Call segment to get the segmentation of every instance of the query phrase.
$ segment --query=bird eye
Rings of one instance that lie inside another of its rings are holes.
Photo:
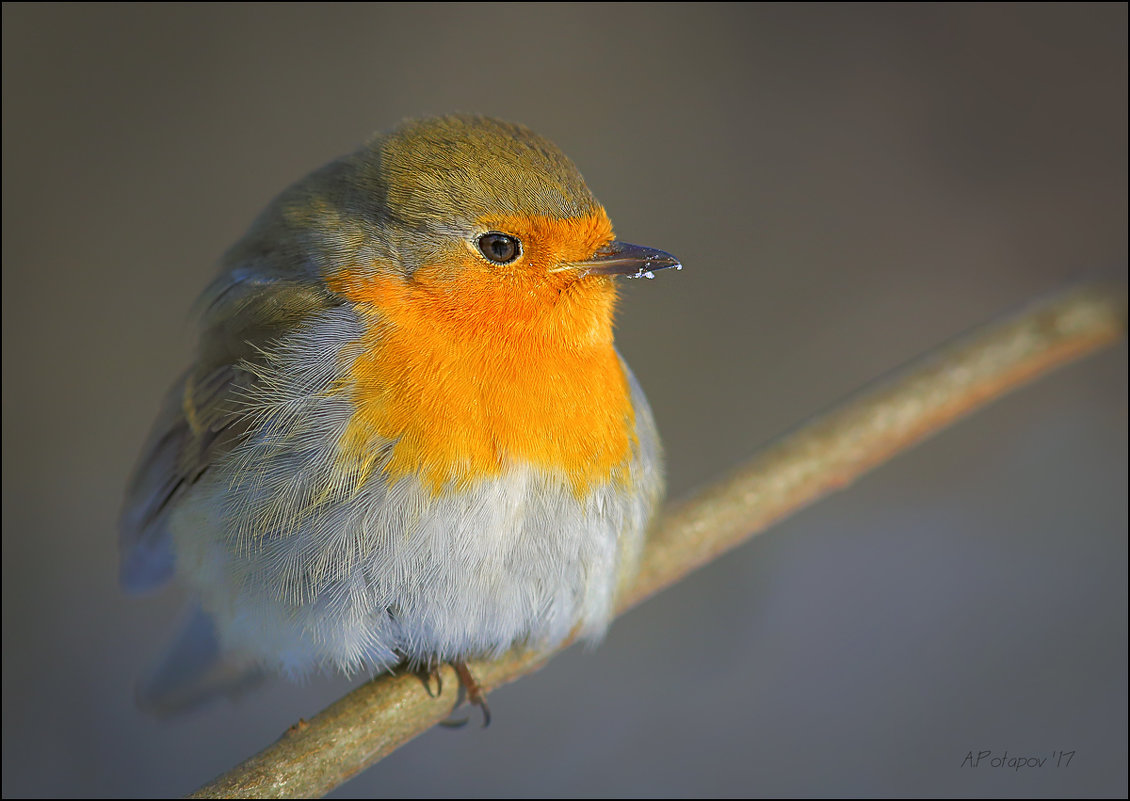
[[[482,234],[477,240],[477,245],[479,250],[486,259],[500,265],[512,262],[521,254],[521,244],[519,240],[511,236],[495,232]]]

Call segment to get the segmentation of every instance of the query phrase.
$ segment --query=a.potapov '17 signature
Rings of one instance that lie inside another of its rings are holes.
[[[1008,751],[998,753],[991,750],[981,750],[976,752],[968,751],[961,763],[961,767],[977,768],[981,767],[1014,769],[1018,773],[1021,769],[1050,767],[1063,768],[1068,768],[1077,751],[1053,751],[1047,756],[1036,755],[1016,756],[1010,756]]]

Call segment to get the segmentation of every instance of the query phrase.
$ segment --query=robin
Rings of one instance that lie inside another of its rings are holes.
[[[132,591],[155,587],[177,572],[200,599],[198,609],[142,692],[143,703],[165,712],[235,688],[262,668],[298,677],[323,668],[352,672],[454,665],[472,700],[488,712],[465,662],[514,647],[551,648],[573,635],[596,642],[608,626],[618,588],[634,575],[647,526],[664,492],[660,444],[646,397],[612,343],[617,276],[642,277],[680,264],[671,254],[614,240],[611,222],[571,161],[552,143],[522,126],[480,116],[456,115],[405,123],[294,184],[273,201],[223,260],[221,272],[204,293],[198,358],[168,394],[129,488],[120,526],[122,584]]]

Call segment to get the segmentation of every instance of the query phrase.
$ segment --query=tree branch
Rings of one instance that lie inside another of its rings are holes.
[[[617,611],[626,610],[802,507],[839,488],[954,421],[1033,378],[1122,338],[1126,325],[1126,287],[1121,285],[1093,285],[1065,292],[1003,320],[985,326],[929,354],[766,447],[732,474],[667,510],[650,535],[637,580],[623,592]],[[385,675],[360,686],[307,722],[301,720],[271,746],[200,789],[191,797],[321,797],[450,714],[456,693],[431,696],[419,676]],[[482,688],[493,689],[538,669],[552,655],[515,651],[497,660],[470,664]],[[457,687],[455,673],[444,665],[442,676],[445,687]]]

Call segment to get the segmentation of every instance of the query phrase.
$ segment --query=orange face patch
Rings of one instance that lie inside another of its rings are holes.
[[[506,272],[521,271],[533,276],[543,276],[563,265],[590,258],[598,249],[612,241],[613,235],[611,223],[603,209],[598,209],[588,216],[566,219],[543,216],[520,216],[510,215],[488,216],[478,221],[483,228],[517,237],[523,244],[523,255],[513,263],[502,267]],[[496,271],[499,266],[492,265]]]
[[[612,318],[616,296],[611,279],[553,270],[568,263],[585,259],[613,238],[607,218],[601,210],[585,218],[501,217],[480,221],[486,229],[513,235],[522,241],[522,256],[505,266],[494,265],[468,247],[437,264],[424,265],[412,275],[342,273],[329,281],[334,290],[354,301],[367,323],[363,352],[350,367],[350,385],[357,409],[341,441],[342,454],[367,476],[377,464],[376,443],[395,442],[384,469],[389,480],[417,474],[436,491],[449,484],[461,488],[500,474],[509,465],[524,462],[564,477],[578,497],[614,477],[628,481],[627,466],[634,437],[634,418],[626,376],[612,345]]]

